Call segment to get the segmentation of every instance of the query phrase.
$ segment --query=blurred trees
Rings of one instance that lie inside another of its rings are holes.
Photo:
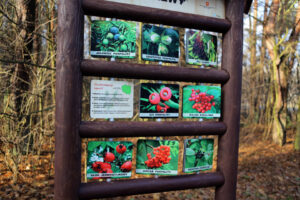
[[[256,23],[250,23],[249,39],[250,63],[250,85],[248,90],[252,91],[249,104],[249,112],[247,121],[251,123],[260,123],[265,125],[265,135],[269,137],[270,133],[274,142],[280,145],[286,144],[286,135],[287,125],[292,121],[287,112],[292,112],[297,106],[297,98],[299,98],[299,89],[297,72],[299,65],[299,55],[297,49],[299,49],[300,13],[299,2],[296,0],[288,0],[258,1],[254,0],[253,13],[251,17],[254,22],[260,21],[260,31],[255,33]],[[252,46],[254,35],[260,35],[260,42]],[[264,10],[263,15],[258,17],[256,9]],[[261,49],[260,56],[257,56],[256,49]],[[260,59],[253,60],[253,53]],[[268,53],[265,56],[265,47]],[[296,116],[295,112],[291,114]],[[258,2],[258,9],[256,6]],[[261,48],[258,48],[260,44]]]
[[[44,1],[36,0],[3,0],[0,4],[0,76],[1,80],[0,85],[0,126],[1,134],[0,141],[1,143],[0,147],[1,153],[4,157],[5,165],[13,172],[15,182],[18,175],[22,175],[19,171],[19,166],[22,154],[36,153],[40,153],[41,147],[48,143],[53,135],[54,125],[54,117],[53,112],[54,108],[55,74],[55,51],[56,7],[54,0],[48,0]]]

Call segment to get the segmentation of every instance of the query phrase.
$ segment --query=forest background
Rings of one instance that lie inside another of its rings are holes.
[[[254,0],[249,15],[244,16],[244,46],[240,149],[238,183],[238,199],[300,199],[300,194],[300,97],[299,37],[300,31],[300,9],[298,0]],[[57,4],[56,0],[1,0],[0,5],[0,139],[0,199],[37,198],[53,198],[53,179],[54,173],[53,166],[54,156],[55,66],[56,50]],[[201,189],[159,194],[154,194],[152,198],[209,199],[213,197],[213,189]],[[88,90],[83,99],[83,115],[89,115]],[[141,195],[127,198],[148,199],[151,195]],[[185,61],[182,55],[180,65],[185,67]],[[85,89],[89,88],[87,79]]]

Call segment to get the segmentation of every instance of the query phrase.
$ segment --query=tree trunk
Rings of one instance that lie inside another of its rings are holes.
[[[253,13],[253,24],[252,28],[250,32],[250,88],[251,92],[250,99],[250,109],[248,119],[251,123],[256,123],[257,121],[257,117],[256,117],[258,112],[257,101],[258,97],[257,92],[256,86],[257,88],[257,80],[256,76],[257,71],[256,54],[256,42],[257,14],[257,8],[258,8],[257,4],[257,0],[254,0]]]
[[[297,119],[297,126],[295,140],[295,146],[294,144],[295,150],[296,150],[300,151],[300,97],[298,97],[299,101],[298,99],[298,104]]]

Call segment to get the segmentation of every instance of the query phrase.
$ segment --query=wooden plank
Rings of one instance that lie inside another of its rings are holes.
[[[177,122],[179,121],[171,122],[138,122],[122,121],[117,122],[82,122],[80,126],[80,136],[83,138],[96,138],[103,137],[107,138],[116,137],[140,137],[149,136],[147,137],[156,136],[184,136],[207,135],[219,135],[223,134],[226,130],[226,125],[221,122],[197,122],[185,121]]]
[[[83,0],[82,3],[83,9],[85,14],[88,15],[115,18],[138,21],[149,23],[163,24],[172,26],[176,26],[186,28],[192,28],[223,33],[230,29],[231,25],[229,21],[225,19],[221,19],[203,16],[166,10],[146,7],[105,1],[103,0]]]
[[[81,113],[81,101],[82,79],[80,68],[80,63],[82,59],[83,45],[83,14],[81,10],[81,1],[60,0],[58,6],[58,20],[57,43],[57,54],[56,77],[56,115],[55,124],[56,128],[55,133],[55,170],[54,199],[59,200],[73,199],[78,199],[78,193],[81,181],[81,140],[79,134],[79,128]]]
[[[150,65],[130,63],[111,62],[96,60],[83,60],[81,64],[81,70],[84,76],[98,76],[105,77],[143,79],[172,81],[195,82],[218,83],[226,83],[227,80],[229,80],[229,74],[225,70],[209,69],[200,69],[170,66]]]
[[[190,189],[204,187],[219,186],[224,183],[224,176],[219,171],[214,173],[205,173],[197,175],[185,175],[177,176],[165,177],[142,179],[134,179],[123,181],[104,182],[86,183],[81,184],[80,191],[79,190],[80,199],[88,199],[101,198],[132,195],[137,194],[151,193],[168,191]]]
[[[236,185],[237,177],[238,155],[239,137],[240,115],[241,95],[242,73],[243,42],[243,16],[244,2],[239,0],[228,0],[226,6],[226,16],[232,23],[232,27],[227,33],[223,35],[223,43],[222,68],[230,73],[230,80],[222,86],[222,120],[227,126],[226,134],[219,136],[217,169],[223,172],[225,179],[225,184],[216,188],[216,200],[228,199],[232,200],[236,199]]]
[[[244,0],[244,13],[247,14],[248,14],[251,8],[251,7],[253,0]]]

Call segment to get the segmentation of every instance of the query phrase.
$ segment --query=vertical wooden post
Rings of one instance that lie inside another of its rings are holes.
[[[69,199],[72,200],[78,199],[79,195],[79,189],[81,181],[81,140],[79,134],[79,129],[81,114],[81,103],[82,77],[80,69],[80,63],[82,59],[83,49],[83,14],[81,6],[81,0],[59,0],[58,5],[57,57],[56,76],[56,106],[55,159],[55,182],[54,191],[56,200],[62,199],[65,200]]]
[[[219,137],[218,154],[218,164],[217,169],[223,173],[225,178],[225,184],[216,188],[216,200],[236,200],[236,194],[237,171],[238,161],[238,153],[239,137],[240,115],[241,92],[242,70],[243,44],[243,1],[237,0],[226,0],[226,18],[231,22],[231,26],[230,30],[223,34],[223,42],[222,69],[226,70],[230,74],[230,78],[228,82],[222,86],[222,119],[227,126],[227,130],[225,134]]]

